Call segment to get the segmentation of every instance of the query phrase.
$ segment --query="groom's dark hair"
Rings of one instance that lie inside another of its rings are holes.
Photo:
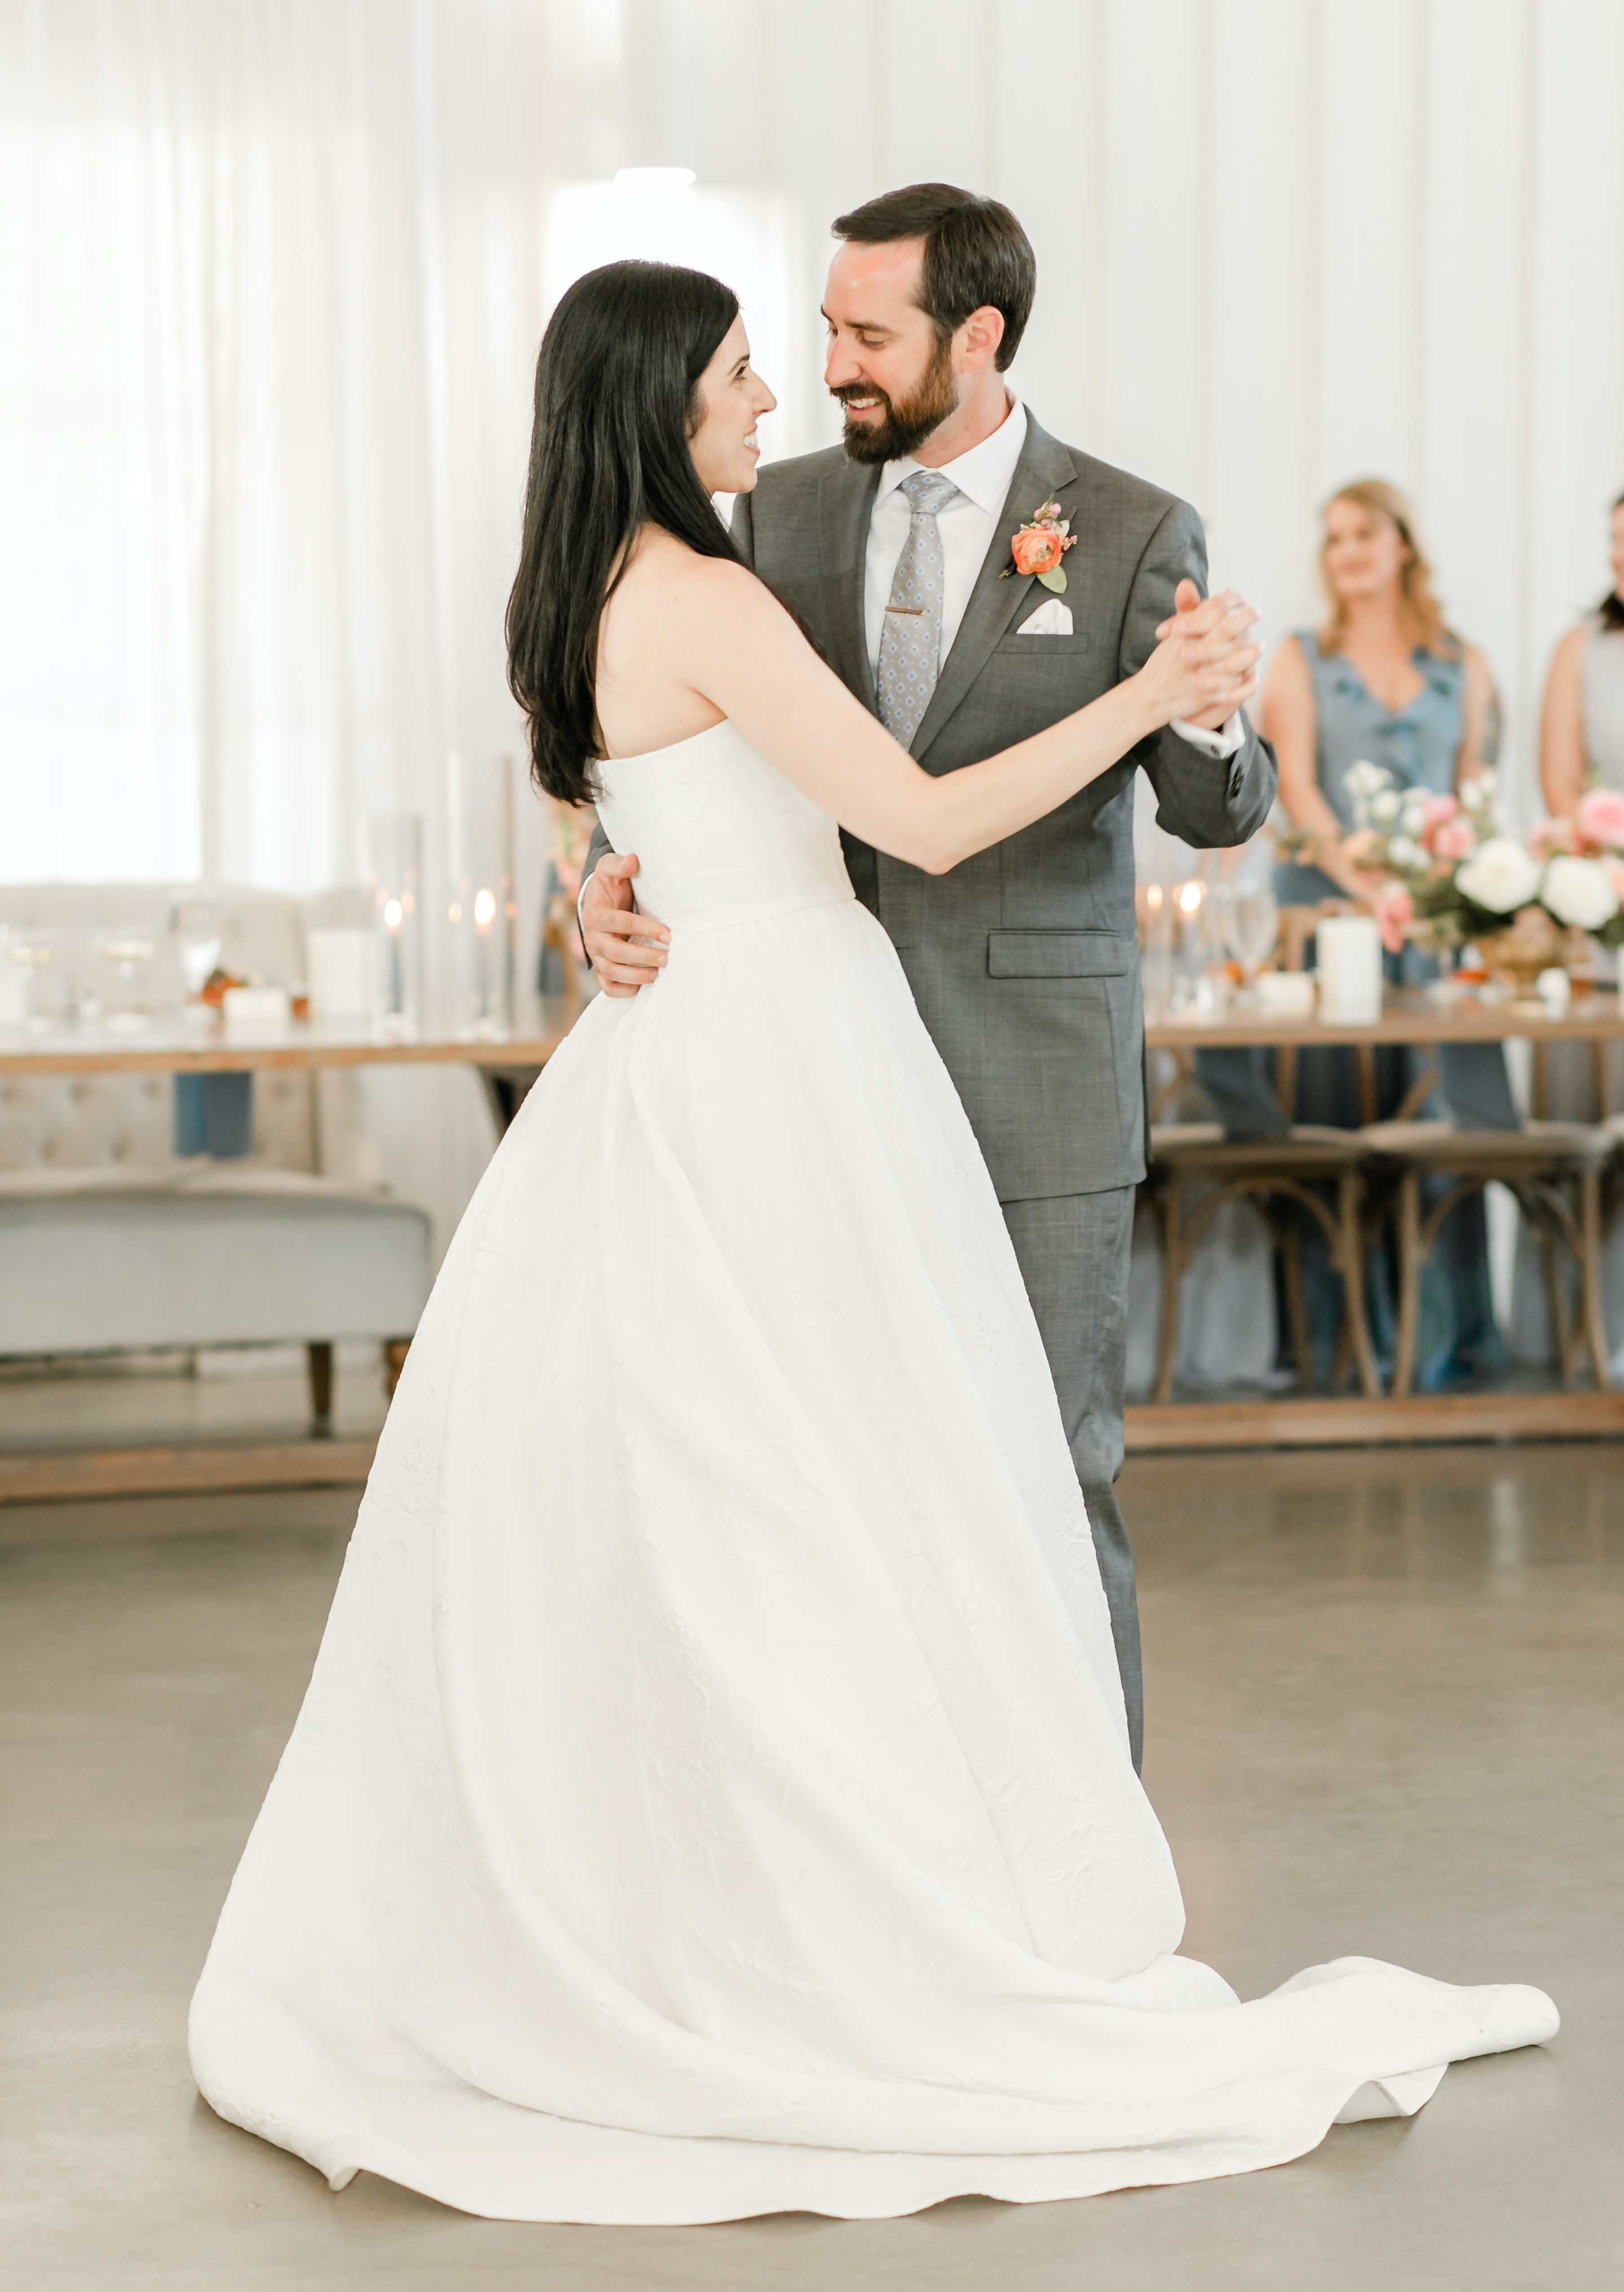
[[[1036,286],[1036,261],[1030,243],[1013,212],[1000,203],[944,183],[920,183],[882,195],[836,220],[832,231],[840,239],[864,244],[885,244],[917,238],[925,242],[919,302],[942,337],[949,336],[977,308],[995,307],[1003,316],[1005,333],[994,362],[1000,372],[1012,363],[1030,318]]]

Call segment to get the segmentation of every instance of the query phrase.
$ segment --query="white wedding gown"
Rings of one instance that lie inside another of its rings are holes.
[[[1454,2059],[1540,2041],[1557,2027],[1549,2000],[1529,1988],[1455,1989],[1368,1959],[1338,1959],[1250,2004],[1178,1949],[1183,1909],[1166,1843],[1131,1767],[1106,1607],[1045,1360],[990,1179],[887,937],[851,893],[834,825],[724,723],[668,749],[607,765],[602,815],[616,845],[641,855],[640,896],[673,927],[669,966],[650,991],[592,1004],[521,1109],[456,1234],[395,1396],[303,1708],[236,1876],[191,2011],[191,2062],[213,2108],[343,2183],[363,2168],[476,2214],[547,2221],[678,2224],[797,2208],[850,2217],[900,2214],[967,2191],[1029,2201],[1241,2172],[1302,2154],[1340,2117],[1413,2110]]]

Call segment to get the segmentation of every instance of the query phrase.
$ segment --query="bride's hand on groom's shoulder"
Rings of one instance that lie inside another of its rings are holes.
[[[640,865],[635,855],[608,854],[601,860],[585,888],[579,909],[584,945],[602,993],[612,998],[628,998],[655,982],[667,959],[668,929],[656,918],[636,909],[632,883]]]
[[[1192,581],[1179,583],[1176,613],[1157,628],[1158,646],[1139,673],[1153,698],[1160,722],[1210,721],[1220,725],[1251,697],[1256,687],[1256,667],[1263,649],[1250,636],[1258,617],[1256,609],[1228,589],[1202,601]]]

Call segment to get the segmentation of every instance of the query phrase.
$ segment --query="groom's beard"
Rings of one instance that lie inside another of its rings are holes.
[[[861,464],[883,464],[911,455],[958,407],[951,363],[950,338],[939,338],[926,370],[910,397],[896,401],[873,383],[852,384],[834,393],[843,405],[851,398],[878,399],[885,410],[879,422],[867,424],[846,420],[842,435],[848,457]]]

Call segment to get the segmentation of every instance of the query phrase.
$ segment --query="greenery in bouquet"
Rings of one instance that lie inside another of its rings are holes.
[[[1512,833],[1497,803],[1497,776],[1491,771],[1465,784],[1459,795],[1396,787],[1389,771],[1366,760],[1351,765],[1343,781],[1354,807],[1356,827],[1342,847],[1361,871],[1380,878],[1371,900],[1386,946],[1396,953],[1406,940],[1430,949],[1483,940],[1508,931],[1529,908],[1543,911],[1559,929],[1583,931],[1610,948],[1624,944],[1624,794],[1594,788],[1580,801],[1575,819],[1545,819],[1521,839]]]

